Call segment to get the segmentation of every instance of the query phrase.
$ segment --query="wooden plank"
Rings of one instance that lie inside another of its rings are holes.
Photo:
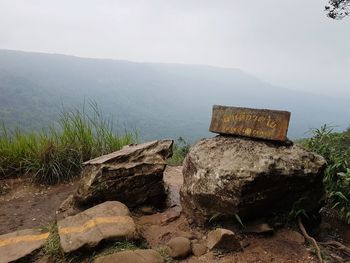
[[[249,137],[279,141],[287,141],[287,134],[291,112],[285,111],[262,109],[253,109],[249,108],[233,107],[214,105],[211,124],[209,130],[213,133],[239,135]]]

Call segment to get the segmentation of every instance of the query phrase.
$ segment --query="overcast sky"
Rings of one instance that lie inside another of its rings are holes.
[[[350,97],[350,17],[337,22],[327,18],[324,11],[325,0],[154,0],[61,0],[57,1],[39,0],[0,0],[0,48],[20,50],[67,54],[86,57],[108,58],[150,62],[171,62],[191,64],[204,64],[240,68],[272,84],[288,88],[333,95]]]

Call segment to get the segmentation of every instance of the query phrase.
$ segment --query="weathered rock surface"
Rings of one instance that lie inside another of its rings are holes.
[[[156,251],[151,249],[147,249],[143,250],[139,249],[137,250],[133,250],[118,252],[114,254],[100,257],[94,260],[94,263],[147,263],[162,263],[164,262],[164,258]]]
[[[244,233],[264,234],[273,234],[274,230],[269,224],[265,223],[253,223],[255,224],[250,224],[246,226],[243,230]]]
[[[185,258],[191,253],[191,243],[189,239],[184,237],[174,237],[176,238],[172,238],[167,244],[167,248],[166,250],[170,257],[171,256],[173,258],[178,258],[176,259]]]
[[[192,244],[192,252],[194,256],[198,257],[204,255],[207,251],[207,247],[205,245],[197,243],[193,243],[195,244]]]
[[[85,162],[82,174],[82,181],[74,197],[75,202],[79,205],[88,205],[94,203],[99,203],[109,200],[117,200],[123,202],[129,207],[133,207],[147,202],[156,205],[165,200],[166,196],[165,189],[163,183],[163,173],[166,166],[166,159],[172,155],[172,140],[159,140],[141,144],[122,147],[122,150]]]
[[[39,230],[31,229],[24,230],[18,231],[0,236],[0,263],[5,263],[14,261],[22,258],[32,253],[36,250],[42,247],[45,243],[50,233],[43,233]]]
[[[65,253],[71,252],[83,247],[94,247],[102,240],[110,239],[123,240],[135,239],[137,237],[136,226],[132,218],[130,217],[128,208],[123,204],[117,201],[109,201],[86,210],[74,216],[68,217],[62,220],[58,221],[58,231],[60,238],[60,243],[63,250]]]
[[[242,219],[258,218],[280,210],[289,210],[294,202],[303,197],[302,207],[308,210],[319,209],[319,201],[323,194],[322,175],[326,162],[324,158],[312,153],[297,145],[285,146],[265,141],[229,136],[218,136],[213,138],[200,140],[191,149],[185,160],[183,169],[184,183],[181,189],[181,203],[185,214],[201,225],[216,214],[225,215],[238,214]]]
[[[208,233],[207,243],[207,247],[211,250],[214,249],[218,249],[232,251],[238,251],[242,250],[242,245],[240,241],[234,232],[231,231],[226,229],[218,228]]]

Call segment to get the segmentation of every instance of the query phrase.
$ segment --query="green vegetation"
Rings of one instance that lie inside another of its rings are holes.
[[[333,208],[337,208],[346,222],[350,224],[350,149],[350,129],[341,133],[333,132],[332,128],[325,125],[320,128],[312,130],[313,136],[312,138],[303,140],[301,143],[307,148],[325,157],[328,163],[324,177],[324,183],[326,190],[328,199]]]
[[[43,248],[45,255],[48,255],[56,261],[62,261],[64,258],[64,253],[60,245],[60,237],[59,237],[57,224],[54,224],[42,230],[45,232],[50,232],[49,236]]]
[[[179,137],[177,141],[173,146],[173,153],[172,157],[168,159],[168,164],[174,166],[182,165],[183,162],[185,158],[189,151],[191,145],[184,139],[181,137]]]
[[[156,249],[164,259],[164,263],[170,263],[174,262],[174,259],[169,255],[167,251],[166,246],[160,246]]]
[[[96,104],[90,103],[91,108],[88,112],[84,106],[82,111],[76,109],[62,112],[58,121],[58,126],[50,128],[46,131],[27,133],[18,130],[10,131],[3,126],[0,132],[0,179],[24,174],[28,174],[32,175],[35,182],[44,183],[57,183],[71,178],[79,173],[82,167],[83,162],[97,156],[121,149],[122,146],[136,142],[136,134],[126,133],[121,136],[113,133],[113,124],[103,117]]]
[[[65,107],[74,108],[81,104],[83,98],[92,99],[98,103],[103,111],[115,118],[115,131],[122,133],[124,129],[131,130],[137,129],[142,142],[163,138],[176,138],[182,136],[191,143],[200,138],[214,136],[207,131],[213,104],[244,106],[263,105],[278,109],[281,105],[293,113],[293,123],[289,130],[289,138],[298,138],[302,136],[309,126],[318,127],[324,123],[331,122],[340,124],[344,130],[349,121],[346,115],[348,104],[347,98],[335,98],[312,94],[307,94],[285,89],[277,88],[239,69],[218,68],[209,66],[154,63],[136,63],[125,61],[78,58],[70,56],[4,50],[0,50],[0,122],[4,123],[9,130],[18,127],[23,131],[38,131],[51,125],[58,117],[62,103]]]

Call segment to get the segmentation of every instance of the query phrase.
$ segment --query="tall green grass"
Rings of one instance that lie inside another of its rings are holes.
[[[333,132],[332,128],[325,125],[320,128],[312,130],[312,138],[303,140],[302,143],[305,147],[323,156],[327,161],[327,167],[324,176],[324,183],[329,201],[333,208],[338,209],[346,222],[350,224],[350,129],[341,133]]]
[[[30,174],[35,182],[52,184],[67,180],[78,174],[81,170],[83,162],[92,158],[114,151],[121,149],[123,146],[137,141],[137,137],[135,133],[129,133],[125,132],[122,136],[113,132],[113,123],[105,118],[103,116],[96,105],[92,103],[87,111],[84,106],[82,110],[75,109],[62,112],[56,125],[51,127],[45,131],[26,133],[19,130],[10,131],[3,125],[0,131],[0,179],[26,174]]]
[[[182,165],[185,158],[188,153],[191,146],[186,140],[181,137],[179,137],[175,144],[173,146],[173,153],[172,157],[167,160],[167,163],[172,166],[178,166]]]

